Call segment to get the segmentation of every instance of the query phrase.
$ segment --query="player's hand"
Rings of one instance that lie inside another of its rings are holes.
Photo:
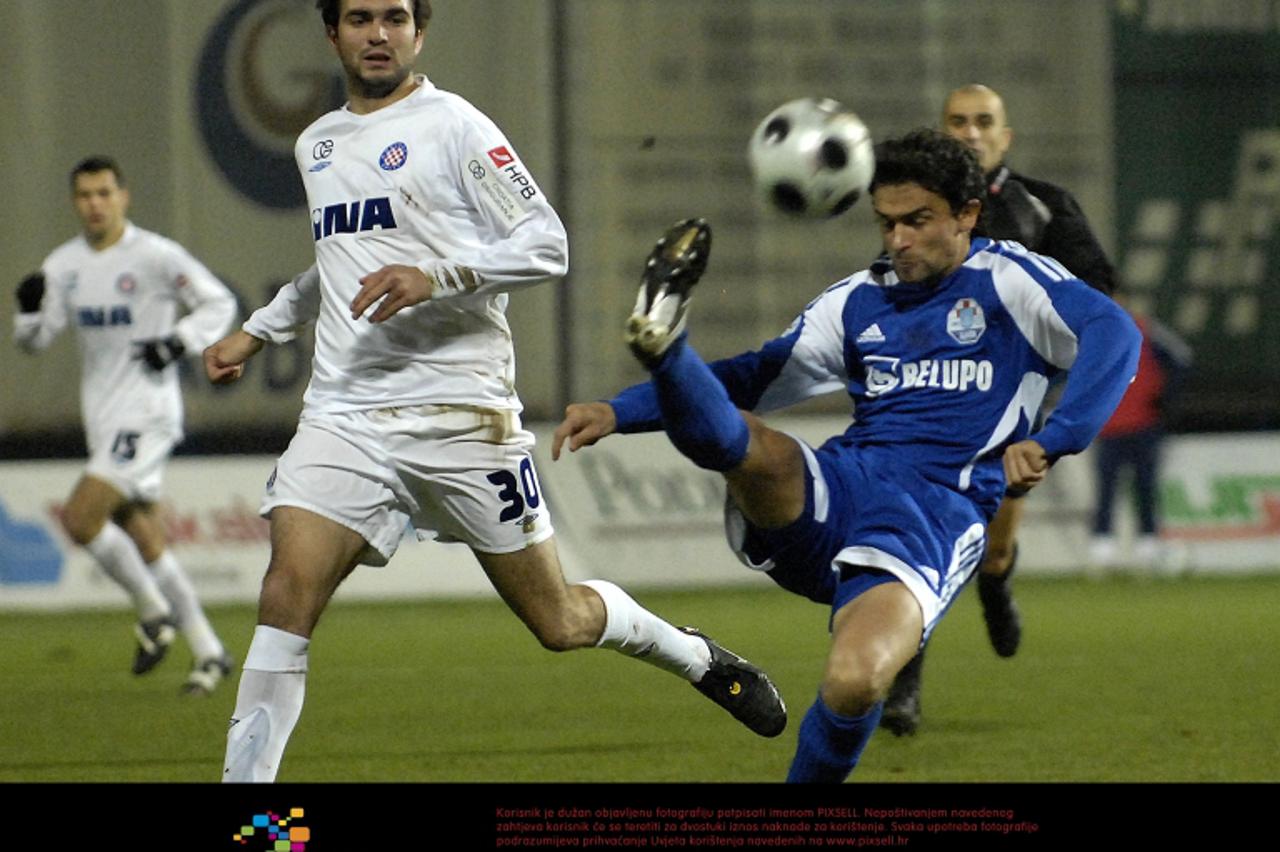
[[[1002,457],[1008,491],[1017,494],[1025,493],[1043,481],[1049,469],[1049,463],[1045,451],[1036,441],[1028,439],[1009,446]]]
[[[359,319],[369,308],[380,300],[381,304],[369,317],[369,322],[376,323],[384,321],[403,309],[430,299],[437,289],[437,283],[419,268],[405,265],[388,265],[360,279],[361,287],[350,306],[353,320]]]
[[[36,272],[25,277],[18,286],[15,293],[21,313],[34,313],[40,310],[46,286],[44,273]]]
[[[156,372],[160,372],[171,363],[175,361],[185,353],[185,345],[175,334],[167,337],[132,341],[133,351],[132,358],[143,361],[147,367]]]
[[[567,406],[564,420],[557,428],[554,434],[551,453],[553,461],[558,460],[562,447],[567,439],[570,452],[574,452],[583,447],[592,445],[601,439],[613,433],[616,427],[616,415],[611,405],[602,402],[571,404]]]
[[[236,381],[243,375],[245,362],[263,348],[264,341],[241,330],[236,330],[204,350],[203,358],[207,376],[213,384],[226,384]]]

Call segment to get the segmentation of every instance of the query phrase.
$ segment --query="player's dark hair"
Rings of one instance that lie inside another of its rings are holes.
[[[914,183],[944,198],[954,213],[958,213],[971,200],[985,201],[986,182],[977,157],[973,151],[961,142],[944,133],[922,127],[901,137],[882,141],[875,149],[876,169],[868,191],[873,192],[878,186]]]
[[[322,19],[326,27],[336,28],[339,21],[342,0],[316,0],[315,6],[321,13]],[[432,15],[430,0],[413,0],[413,12],[416,31],[421,31],[425,29]]]
[[[96,155],[88,157],[77,163],[70,173],[69,180],[72,189],[74,192],[77,176],[81,174],[94,174],[105,171],[114,173],[118,187],[125,187],[125,179],[123,173],[118,164],[112,157]]]

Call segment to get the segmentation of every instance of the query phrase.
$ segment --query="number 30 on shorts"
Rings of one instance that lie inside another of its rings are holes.
[[[487,476],[488,481],[499,488],[497,497],[506,504],[499,515],[499,523],[522,519],[526,508],[535,509],[540,505],[540,492],[531,459],[526,457],[519,464],[518,475],[506,470],[495,471]]]

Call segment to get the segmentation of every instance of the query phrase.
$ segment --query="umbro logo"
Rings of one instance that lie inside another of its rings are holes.
[[[860,333],[856,339],[855,343],[863,343],[884,342],[886,338],[876,323],[873,324]]]

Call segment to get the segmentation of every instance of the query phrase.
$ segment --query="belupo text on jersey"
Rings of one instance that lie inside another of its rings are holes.
[[[313,237],[316,242],[335,234],[353,233],[378,229],[393,229],[398,227],[390,199],[384,196],[360,200],[331,204],[312,210]]]
[[[864,361],[866,372],[866,395],[874,398],[897,388],[938,388],[963,392],[973,389],[984,392],[991,390],[993,378],[993,366],[989,360],[958,359],[925,359],[903,363],[899,358],[887,356],[865,356]]]

